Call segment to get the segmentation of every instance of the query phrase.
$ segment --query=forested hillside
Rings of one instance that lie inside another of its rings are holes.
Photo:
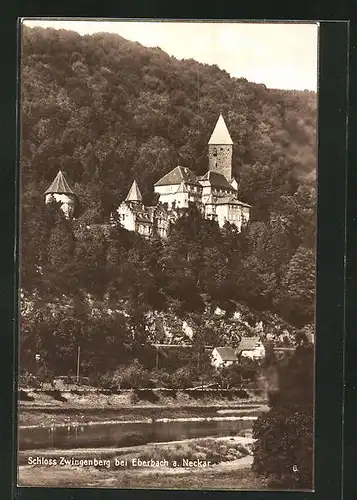
[[[22,178],[27,190],[32,182],[35,190],[46,189],[60,168],[66,172],[80,195],[84,210],[90,206],[90,198],[103,216],[107,215],[126,194],[132,180],[136,178],[143,193],[150,195],[153,183],[162,175],[178,164],[189,167],[199,175],[207,171],[207,143],[221,110],[234,142],[233,172],[240,182],[240,197],[254,206],[253,215],[256,220],[266,220],[274,203],[281,194],[293,195],[299,182],[315,178],[316,156],[316,95],[311,92],[293,92],[274,90],[240,79],[233,78],[216,66],[201,64],[193,60],[176,60],[158,48],[150,49],[112,34],[84,36],[68,31],[24,27],[22,40],[21,105],[22,140]]]
[[[316,117],[316,97],[314,93],[273,90],[230,76],[216,66],[203,65],[193,60],[178,61],[159,49],[149,49],[110,33],[82,37],[74,32],[23,28],[21,74],[21,284],[23,295],[21,350],[24,366],[30,367],[35,350],[41,351],[48,366],[65,366],[75,346],[82,345],[92,369],[104,370],[107,362],[114,368],[119,362],[141,356],[142,347],[148,340],[148,314],[157,311],[190,320],[195,327],[193,342],[198,346],[214,339],[219,344],[219,331],[207,327],[208,309],[220,305],[229,312],[238,302],[253,311],[277,314],[297,329],[312,322],[314,318]],[[175,224],[167,241],[146,240],[119,227],[105,226],[110,213],[124,197],[133,179],[137,180],[146,200],[150,200],[153,182],[178,164],[189,167],[199,175],[208,170],[207,143],[220,111],[224,116],[234,143],[234,172],[239,184],[239,198],[253,205],[252,220],[247,230],[239,235],[229,224],[221,232],[215,222],[205,220],[193,209]],[[54,205],[44,209],[44,192],[60,168],[65,172],[77,195],[80,205],[77,224],[67,222]],[[161,334],[157,325],[153,331],[157,339]]]

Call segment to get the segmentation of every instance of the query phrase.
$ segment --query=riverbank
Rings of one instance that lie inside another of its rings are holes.
[[[65,423],[84,423],[111,420],[134,420],[146,418],[169,418],[174,416],[182,418],[196,416],[212,416],[228,410],[236,412],[243,416],[253,416],[259,414],[264,409],[266,401],[262,398],[254,397],[248,399],[241,399],[232,390],[220,393],[198,391],[194,392],[157,390],[153,391],[124,391],[118,394],[112,394],[90,391],[34,391],[26,390],[19,401],[18,408],[18,422],[20,426],[33,425],[53,425]]]
[[[184,440],[167,443],[151,443],[144,445],[117,449],[113,448],[70,450],[35,450],[20,452],[19,459],[20,466],[18,482],[20,486],[70,487],[115,488],[206,489],[265,489],[264,481],[256,476],[250,469],[252,463],[251,448],[254,441],[250,438],[235,436]],[[94,458],[103,460],[102,466],[96,467],[91,466],[59,465],[62,456],[67,462],[70,458],[87,463]],[[152,460],[156,463],[161,460],[167,460],[167,466],[132,466],[134,459],[147,461]],[[49,459],[56,460],[56,465],[23,465],[34,462],[35,457],[39,463]],[[115,460],[122,465],[115,465]],[[172,465],[175,459],[177,466]]]
[[[261,403],[265,401],[264,396],[235,389],[220,390],[208,389],[189,389],[185,390],[163,389],[131,389],[119,391],[115,393],[89,387],[85,389],[60,390],[56,389],[18,389],[18,400],[21,408],[48,407],[82,407],[91,408],[152,406],[171,406],[175,407],[186,406],[196,406],[232,403],[239,404],[246,404]]]
[[[244,416],[256,416],[264,412],[267,406],[231,404],[223,406],[215,404],[213,405],[199,406],[195,405],[182,407],[148,406],[124,407],[110,408],[106,407],[102,408],[87,408],[75,407],[67,408],[55,407],[49,408],[37,407],[33,408],[29,407],[20,407],[18,413],[18,423],[20,427],[38,425],[42,426],[68,424],[83,424],[95,422],[103,422],[115,420],[129,421],[140,420],[149,418],[153,419],[162,418],[181,418],[223,416],[235,415]]]
[[[35,475],[31,466],[20,467],[19,486],[66,488],[104,488],[127,489],[159,489],[178,490],[182,489],[193,490],[263,490],[267,489],[265,482],[250,470],[251,456],[227,465],[217,466],[213,469],[189,470],[182,472],[175,472],[174,477],[166,471],[149,471],[145,472],[129,471],[115,473],[93,469],[69,468],[61,470],[54,470],[43,467],[37,469]]]

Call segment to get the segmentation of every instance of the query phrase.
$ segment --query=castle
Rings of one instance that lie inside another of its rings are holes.
[[[126,198],[116,210],[121,224],[128,230],[138,232],[145,236],[150,236],[155,230],[162,238],[167,236],[170,221],[174,221],[191,203],[196,205],[201,211],[205,218],[217,221],[221,228],[227,221],[235,225],[239,231],[249,222],[251,205],[238,200],[237,182],[232,175],[232,164],[233,142],[221,113],[208,143],[209,170],[202,176],[198,176],[187,167],[177,166],[166,174],[154,184],[155,204],[151,206],[145,206],[137,183],[135,179]]]
[[[154,203],[150,206],[144,205],[138,183],[134,180],[126,197],[117,208],[116,213],[120,223],[127,230],[137,232],[146,237],[156,234],[164,238],[168,235],[170,223],[175,220],[192,204],[198,207],[204,217],[218,222],[219,226],[223,227],[226,221],[233,224],[240,230],[249,222],[251,206],[238,199],[237,181],[232,177],[232,164],[233,142],[221,113],[208,143],[208,170],[203,176],[198,176],[187,167],[177,166],[167,173],[154,184]],[[75,195],[65,178],[61,170],[46,192],[46,203],[53,199],[62,203],[61,207],[67,218],[72,218],[76,199]]]

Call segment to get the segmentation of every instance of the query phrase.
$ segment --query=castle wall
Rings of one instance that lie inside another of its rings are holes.
[[[226,221],[227,221],[235,225],[240,232],[245,222],[248,222],[250,213],[249,207],[234,204],[232,205],[226,204],[224,205],[217,205],[216,207],[217,221],[220,227],[223,227]]]
[[[187,208],[188,206],[189,194],[184,192],[179,193],[175,193],[161,194],[159,200],[162,204],[163,204],[167,203],[168,207],[168,208],[172,208],[174,206],[182,208]]]
[[[208,147],[209,167],[210,171],[216,172],[224,175],[227,180],[230,181],[232,177],[232,157],[233,149],[232,145],[214,145],[210,144]]]
[[[162,195],[175,194],[179,189],[179,185],[177,184],[171,184],[173,185],[154,186],[154,192]],[[186,187],[189,192],[199,196],[201,192],[201,186],[198,185],[186,184]]]
[[[46,204],[50,203],[53,199],[57,202],[61,202],[61,207],[60,207],[64,214],[67,219],[69,219],[73,217],[74,210],[75,206],[75,196],[73,195],[68,194],[52,193],[48,193],[45,198],[45,202]]]
[[[130,231],[135,231],[136,227],[135,226],[135,215],[133,211],[131,209],[126,203],[123,203],[118,207],[117,212],[119,216],[120,222],[124,228]]]
[[[179,186],[177,185],[162,185],[158,186],[154,186],[154,192],[156,193],[163,194],[163,195],[175,193],[178,189]]]
[[[228,219],[229,222],[228,206],[226,205],[217,205],[216,207],[217,221],[220,227],[223,227],[225,223]]]
[[[216,206],[211,203],[207,203],[204,207],[204,216],[207,218],[215,220],[216,218]]]
[[[137,232],[142,235],[147,237],[151,235],[152,233],[152,225],[153,224],[144,222],[146,223],[136,221],[135,226]]]

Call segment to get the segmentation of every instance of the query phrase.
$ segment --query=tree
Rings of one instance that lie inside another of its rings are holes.
[[[271,386],[269,397],[270,410],[258,417],[253,430],[253,436],[256,440],[254,450],[253,470],[259,474],[267,477],[271,488],[278,489],[313,489],[313,411],[314,369],[314,352],[311,344],[305,344],[297,347],[295,353],[288,362],[274,365],[277,376]],[[271,378],[273,373],[269,372]]]
[[[108,288],[107,261],[107,254],[108,242],[106,236],[105,231],[101,225],[94,225],[87,227],[83,227],[76,232],[77,240],[73,258],[74,274],[78,283],[80,283],[80,288],[96,297],[103,297]]]
[[[43,279],[44,283],[53,294],[58,296],[64,293],[73,293],[76,287],[76,281],[74,278],[74,262],[73,258],[76,244],[72,226],[69,221],[65,219],[64,215],[59,210],[56,222],[52,227],[47,243],[47,261],[43,269]]]
[[[301,327],[308,323],[313,322],[314,317],[315,283],[315,252],[311,249],[300,246],[289,262],[282,283],[282,289],[280,294],[277,299],[279,309],[285,317],[298,327]]]

